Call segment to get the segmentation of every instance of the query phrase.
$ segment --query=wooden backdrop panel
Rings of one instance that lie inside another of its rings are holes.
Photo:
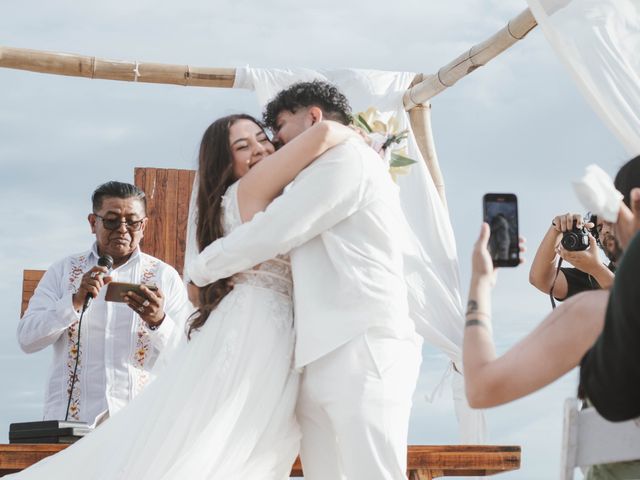
[[[145,191],[147,202],[147,215],[149,219],[141,247],[144,252],[158,258],[171,265],[182,275],[184,265],[184,256],[186,245],[189,204],[195,171],[189,170],[150,168],[135,168],[134,175],[134,181],[137,186]]]

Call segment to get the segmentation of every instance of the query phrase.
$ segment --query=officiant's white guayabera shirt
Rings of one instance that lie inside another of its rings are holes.
[[[295,357],[296,366],[301,367],[330,352],[373,327],[382,327],[391,337],[417,339],[413,322],[409,319],[402,257],[406,223],[400,207],[397,187],[390,177],[387,166],[372,149],[359,139],[352,139],[329,150],[301,172],[285,193],[273,201],[264,212],[256,214],[253,219],[204,249],[189,267],[190,278],[198,286],[239,272],[278,255],[290,252],[294,285],[295,325],[297,335]]]
[[[184,335],[184,323],[192,310],[179,274],[171,266],[137,249],[128,261],[111,272],[114,281],[132,283],[156,284],[164,293],[166,317],[157,330],[151,331],[140,317],[124,303],[104,302],[105,287],[86,311],[82,321],[79,360],[76,382],[70,408],[69,419],[92,423],[96,416],[108,409],[111,415],[126,405],[152,377],[150,371],[162,349],[179,341],[179,336]],[[35,352],[53,344],[53,358],[45,391],[44,419],[64,420],[75,361],[79,314],[73,307],[72,296],[79,286],[83,273],[97,264],[99,257],[95,243],[92,250],[65,258],[50,267],[41,280],[18,327],[18,338],[21,348],[28,353]]]

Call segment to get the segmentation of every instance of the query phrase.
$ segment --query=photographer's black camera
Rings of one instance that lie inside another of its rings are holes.
[[[577,222],[574,220],[572,229],[564,232],[561,240],[561,244],[567,251],[581,251],[586,250],[589,246],[589,231],[585,227],[577,228]]]

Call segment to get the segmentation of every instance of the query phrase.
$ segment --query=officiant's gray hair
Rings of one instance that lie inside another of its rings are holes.
[[[296,83],[281,91],[266,105],[263,117],[264,125],[275,131],[278,114],[284,111],[296,113],[299,109],[314,106],[320,108],[327,119],[336,121],[345,125],[351,124],[351,108],[347,99],[335,85],[322,81],[317,80],[309,82],[302,82]]]
[[[135,185],[116,181],[109,181],[98,186],[92,194],[92,202],[93,212],[96,213],[100,210],[104,199],[110,197],[122,199],[135,198],[139,200],[145,212],[146,212],[146,197],[144,191],[143,191]]]

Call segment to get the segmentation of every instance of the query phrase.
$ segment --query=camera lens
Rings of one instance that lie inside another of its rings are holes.
[[[575,233],[569,232],[570,233],[565,233],[561,241],[562,246],[567,250],[573,251],[574,249],[575,251],[579,244],[579,240],[578,237]]]

